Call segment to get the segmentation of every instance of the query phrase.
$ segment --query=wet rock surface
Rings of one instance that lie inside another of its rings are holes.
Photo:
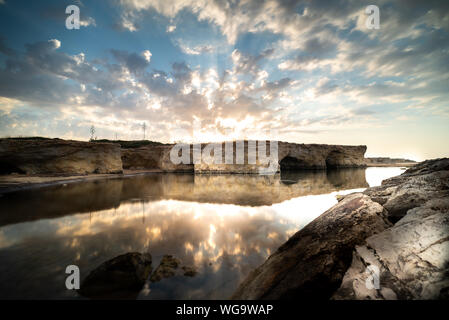
[[[181,259],[176,258],[171,255],[164,255],[159,265],[155,270],[151,276],[150,279],[151,282],[157,282],[163,279],[172,277],[176,275],[183,275],[189,277],[194,277],[197,273],[195,267],[182,265]]]
[[[293,236],[272,255],[268,259],[265,263],[252,272],[240,286],[233,296],[234,299],[295,299],[299,298],[316,299],[328,299],[339,286],[344,275],[351,262],[353,248],[358,244],[362,244],[365,238],[386,228],[390,225],[386,217],[386,212],[382,206],[374,202],[367,196],[360,193],[356,193],[346,197],[331,209],[327,211]]]
[[[105,262],[95,269],[85,278],[80,287],[78,293],[85,297],[97,299],[122,298],[135,298],[144,285],[152,270],[152,256],[148,253],[141,253],[133,252],[121,255]]]
[[[361,194],[353,194],[340,198],[338,203],[297,233],[282,246],[262,265],[250,274],[234,294],[233,298],[242,299],[322,298],[345,299],[449,299],[449,158],[425,161],[409,169],[401,175],[383,181],[381,186],[368,189]],[[367,272],[368,267],[379,269],[379,286],[367,285],[372,279],[372,273]]]

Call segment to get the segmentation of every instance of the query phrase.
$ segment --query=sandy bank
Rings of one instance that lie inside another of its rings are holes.
[[[163,171],[156,169],[147,170],[123,170],[123,174],[98,174],[76,175],[24,175],[20,174],[0,175],[0,194],[29,189],[63,184],[74,183],[106,179],[112,179],[132,177],[138,175],[160,173]]]

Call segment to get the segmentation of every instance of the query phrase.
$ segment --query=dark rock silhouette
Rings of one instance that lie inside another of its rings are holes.
[[[151,276],[150,279],[151,282],[157,282],[165,278],[169,278],[178,275],[182,275],[190,277],[194,277],[197,273],[196,269],[190,266],[181,266],[182,263],[180,259],[176,258],[171,255],[164,255],[159,265],[155,270]]]
[[[105,262],[91,272],[82,283],[78,293],[86,297],[96,299],[102,299],[121,298],[134,299],[142,288],[152,271],[152,256],[148,253],[143,253],[131,252],[119,256]]]

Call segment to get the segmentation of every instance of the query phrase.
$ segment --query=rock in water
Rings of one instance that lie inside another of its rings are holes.
[[[181,263],[181,261],[171,255],[164,255],[159,265],[156,269],[151,276],[150,280],[153,282],[157,282],[163,279],[164,278],[168,278],[174,276],[175,276]]]
[[[178,275],[183,275],[189,277],[193,277],[197,274],[197,270],[192,266],[180,265],[182,264],[180,259],[176,258],[171,255],[164,255],[159,265],[152,274],[150,278],[151,282],[157,282],[165,278],[169,278]]]
[[[194,267],[188,266],[183,266],[182,269],[184,272],[184,276],[190,277],[194,277],[197,273],[197,271]]]
[[[390,224],[386,218],[386,212],[382,206],[374,202],[367,196],[360,193],[347,196],[331,209],[327,211],[293,236],[273,254],[269,257],[267,261],[250,274],[233,295],[232,299],[294,299],[299,298],[315,299],[328,299],[339,286],[343,277],[351,262],[353,248],[358,244],[362,244],[365,238],[387,228]]]
[[[118,298],[135,298],[145,283],[152,271],[152,256],[148,253],[143,254],[135,252],[121,255],[105,262],[91,272],[82,283],[78,292],[85,297],[97,299]]]

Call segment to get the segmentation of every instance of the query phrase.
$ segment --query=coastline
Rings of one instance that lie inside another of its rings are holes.
[[[148,169],[134,170],[126,169],[121,173],[89,174],[84,174],[80,175],[70,174],[37,175],[17,174],[0,175],[0,195],[12,192],[59,185],[109,179],[116,179],[133,177],[139,175],[143,175],[159,173],[166,173],[166,171],[159,169]],[[365,167],[410,167],[416,164],[392,164],[372,165],[368,165]],[[173,173],[186,173],[184,172],[178,172],[174,171]]]
[[[413,163],[407,162],[409,163],[376,163],[378,164],[370,163],[366,163],[366,167],[400,167],[409,168],[414,166],[418,164],[417,163]]]

